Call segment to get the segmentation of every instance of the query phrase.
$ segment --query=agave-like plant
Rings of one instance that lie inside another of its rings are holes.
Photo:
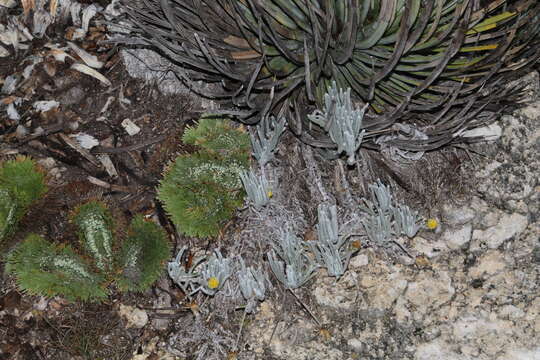
[[[490,105],[509,97],[502,91],[494,91],[508,79],[525,71],[540,60],[540,3],[536,0],[217,0],[139,0],[127,2],[125,6],[131,36],[117,41],[154,46],[181,67],[177,74],[196,90],[223,101],[222,111],[248,124],[254,124],[269,113],[286,115],[290,127],[302,140],[315,146],[332,148],[336,147],[324,130],[310,124],[306,116],[315,107],[322,108],[324,95],[334,80],[340,89],[351,88],[353,102],[370,105],[363,125],[366,131],[362,147],[378,149],[383,145],[375,140],[385,135],[386,145],[407,151],[423,151],[437,148],[454,141],[465,140],[458,136],[461,130],[479,126],[491,119],[498,108]],[[398,122],[420,127],[426,136],[408,139],[393,125]],[[211,92],[195,87],[198,80],[215,84]]]

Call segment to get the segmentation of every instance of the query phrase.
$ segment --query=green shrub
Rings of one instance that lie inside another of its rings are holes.
[[[249,160],[250,144],[250,140],[249,135],[240,128],[235,128],[232,121],[207,117],[199,120],[196,127],[187,127],[182,138],[183,143],[199,146],[204,151],[218,157],[229,161],[234,160],[243,163]]]
[[[170,255],[170,247],[165,232],[157,225],[151,222],[144,220],[142,216],[136,216],[133,220],[129,229],[128,236],[124,242],[122,247],[118,254],[118,267],[122,270],[117,279],[117,284],[121,290],[140,291],[146,290],[159,277],[164,266]]]
[[[76,299],[94,301],[102,299],[108,295],[107,285],[115,283],[121,291],[145,291],[159,277],[170,252],[168,241],[164,231],[156,224],[144,221],[139,215],[133,220],[127,237],[121,246],[116,245],[113,233],[113,222],[108,210],[103,204],[93,201],[79,207],[75,212],[73,219],[80,232],[81,247],[85,256],[80,256],[69,246],[55,245],[34,234],[30,235],[7,255],[6,270],[15,276],[18,286],[29,293],[50,297],[60,295],[72,301]]]
[[[242,205],[244,196],[243,188],[239,174],[249,166],[249,160],[250,142],[248,134],[232,127],[230,121],[214,119],[202,119],[196,128],[187,129],[183,139],[186,143],[199,146],[201,150],[192,154],[180,155],[168,170],[163,179],[158,190],[158,197],[163,203],[166,210],[179,231],[189,236],[208,237],[217,235],[222,225],[231,218],[235,210]]]
[[[69,246],[54,245],[37,235],[31,234],[9,254],[5,269],[9,273],[15,275],[19,288],[33,295],[53,296],[61,295],[70,300],[98,300],[107,296],[103,276],[92,271],[90,266]]]
[[[4,162],[0,167],[0,241],[13,233],[19,220],[24,216],[30,206],[46,192],[45,178],[44,174],[37,169],[34,162],[30,159],[25,157],[18,157],[17,159]]]

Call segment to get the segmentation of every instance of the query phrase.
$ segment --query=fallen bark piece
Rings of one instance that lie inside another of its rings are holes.
[[[103,154],[101,155],[97,155],[97,157],[102,164],[109,176],[116,178],[118,177],[118,173],[109,155]]]
[[[49,101],[37,101],[33,103],[33,108],[36,110],[40,112],[45,112],[59,107],[59,102],[52,100]]]
[[[95,55],[92,55],[86,51],[78,47],[78,46],[71,42],[67,42],[67,45],[82,59],[85,64],[92,68],[99,69],[103,67],[103,62],[99,61]]]
[[[119,192],[130,193],[134,193],[135,189],[130,188],[130,187],[112,184],[109,183],[99,179],[92,176],[88,176],[87,179],[89,182],[97,186],[114,191]]]
[[[107,78],[100,73],[88,66],[80,63],[75,63],[70,67],[73,69],[80,72],[95,78],[103,83],[108,86],[111,86],[112,84]]]
[[[78,152],[86,159],[91,163],[99,168],[103,167],[102,166],[100,162],[98,161],[96,157],[91,154],[85,149],[75,140],[64,134],[60,133],[58,136],[69,146],[71,147]]]

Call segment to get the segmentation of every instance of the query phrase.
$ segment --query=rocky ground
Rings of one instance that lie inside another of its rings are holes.
[[[152,290],[142,294],[114,295],[104,304],[71,304],[58,297],[49,300],[20,293],[11,278],[5,276],[0,294],[0,359],[278,359],[307,360],[352,359],[540,360],[540,225],[539,220],[540,81],[535,71],[522,81],[529,83],[523,108],[506,113],[491,130],[492,142],[428,154],[415,163],[392,164],[410,185],[408,192],[394,184],[397,197],[419,211],[424,218],[436,218],[440,224],[435,231],[424,229],[413,239],[398,239],[405,249],[379,249],[359,235],[360,251],[352,258],[347,273],[337,281],[320,270],[317,276],[302,288],[288,292],[269,274],[267,296],[254,313],[244,317],[242,296],[233,284],[212,298],[200,294],[189,300],[165,274]],[[164,165],[179,151],[190,151],[178,141],[185,125],[216,105],[193,96],[166,70],[171,65],[147,51],[121,51],[96,44],[108,31],[98,24],[103,15],[97,15],[84,38],[73,40],[74,26],[68,20],[49,37],[74,58],[59,62],[44,40],[25,41],[29,48],[0,59],[2,88],[0,127],[2,159],[17,154],[30,154],[48,171],[50,192],[22,224],[21,233],[6,246],[11,247],[28,231],[37,231],[58,241],[75,242],[66,214],[72,206],[90,197],[104,198],[117,209],[120,218],[142,211],[166,227],[177,249],[186,244],[197,254],[219,247],[227,254],[242,254],[250,264],[263,265],[270,274],[264,256],[271,242],[286,225],[307,241],[313,240],[317,204],[324,202],[337,203],[344,232],[355,233],[361,230],[359,206],[367,184],[382,174],[371,170],[376,155],[365,152],[358,168],[348,169],[340,162],[329,162],[288,135],[283,138],[275,162],[267,168],[275,193],[269,206],[263,210],[243,209],[220,237],[210,242],[178,236],[153,198]],[[99,70],[112,85],[74,70],[72,64],[85,62],[66,46],[68,40],[85,49],[105,65]],[[36,108],[35,101],[58,101],[58,105],[46,110]],[[88,149],[77,146],[80,133],[93,138]],[[6,85],[10,75],[23,80],[11,90]],[[27,68],[30,56],[42,56],[31,70]],[[136,128],[125,125],[128,118]]]

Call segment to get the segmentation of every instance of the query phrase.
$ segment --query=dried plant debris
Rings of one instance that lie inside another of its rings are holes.
[[[235,336],[221,325],[214,321],[211,326],[199,317],[184,318],[177,326],[172,336],[168,339],[167,350],[174,355],[182,357],[191,357],[197,360],[219,360],[226,359],[230,351],[234,350],[235,344]]]
[[[12,46],[15,51],[28,49],[28,44],[23,44],[35,38],[42,38],[50,25],[58,21],[64,22],[69,18],[77,27],[71,40],[82,39],[85,37],[89,27],[90,20],[99,12],[103,10],[99,5],[92,4],[87,6],[77,2],[69,0],[56,0],[46,1],[41,0],[37,1],[23,1],[24,15],[16,16],[11,16],[8,21],[7,25],[0,24],[0,41],[8,46]],[[25,19],[30,13],[33,15],[30,30],[26,25]]]

